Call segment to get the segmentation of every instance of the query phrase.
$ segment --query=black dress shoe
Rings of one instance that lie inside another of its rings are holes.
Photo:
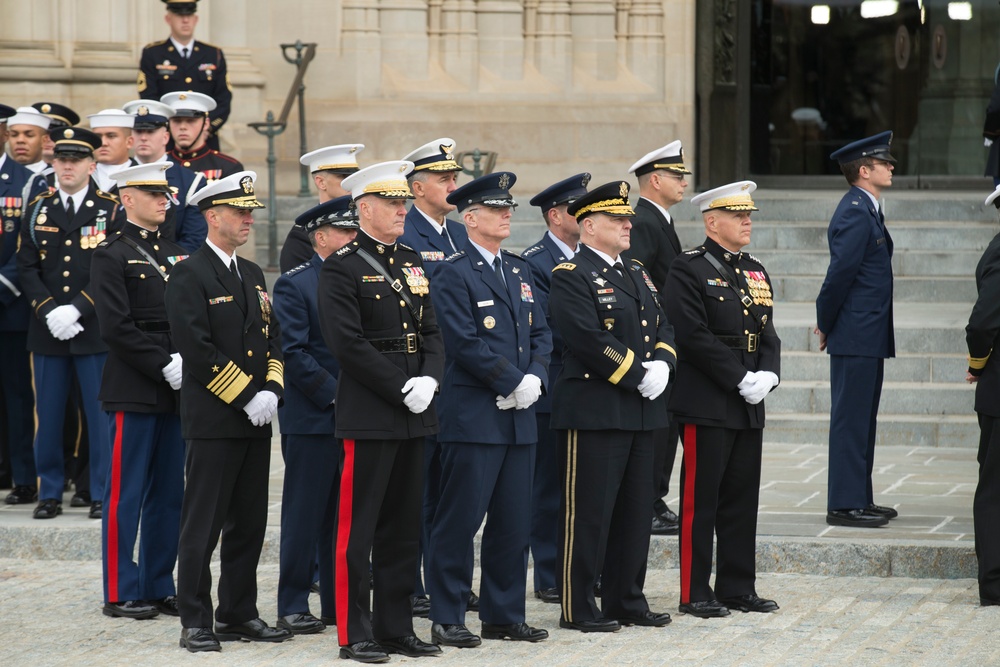
[[[87,507],[91,505],[92,500],[89,491],[81,491],[74,494],[71,499],[70,504],[71,507]]]
[[[679,605],[679,612],[702,618],[724,617],[730,615],[729,607],[714,599],[701,601],[685,603]]]
[[[658,613],[650,610],[646,610],[641,614],[637,616],[620,617],[616,620],[623,626],[633,626],[631,625],[650,627],[662,627],[668,625],[671,621],[670,613]]]
[[[545,603],[553,603],[558,604],[560,600],[557,589],[555,588],[548,588],[546,589],[536,590],[534,594],[536,598]]]
[[[878,527],[888,524],[889,517],[871,513],[865,509],[856,509],[854,510],[832,510],[828,511],[826,519],[827,524],[836,526],[859,527]]]
[[[320,616],[320,620],[328,627],[336,626],[336,617]]]
[[[894,508],[876,505],[877,504],[871,504],[865,509],[868,513],[886,517],[888,519],[893,519],[898,517],[898,511]]]
[[[392,654],[394,653],[410,657],[423,657],[437,655],[443,653],[440,647],[423,641],[414,635],[407,635],[405,636],[389,639],[380,639],[376,642],[384,649],[386,653]]]
[[[482,638],[470,632],[464,624],[445,624],[433,623],[431,631],[432,644],[464,648],[470,648],[479,646]]]
[[[770,613],[778,610],[779,606],[775,601],[762,598],[754,593],[734,597],[724,598],[720,600],[727,608],[747,612]]]
[[[676,521],[671,522],[667,519],[658,515],[654,515],[652,519],[651,530],[652,535],[679,535],[679,522],[675,520]]]
[[[663,510],[661,511],[656,511],[656,508],[654,504],[654,513],[664,519],[668,522],[673,523],[679,523],[679,518],[677,514],[671,510],[668,506],[664,505]]]
[[[1000,606],[1000,600],[996,600],[980,597],[980,606]]]
[[[33,512],[33,518],[38,519],[51,519],[62,513],[62,507],[60,502],[54,499],[42,499]]]
[[[617,620],[611,619],[600,619],[584,620],[572,622],[560,619],[559,624],[560,628],[576,630],[584,633],[601,632],[617,632],[621,626]]]
[[[5,503],[9,505],[26,504],[37,501],[37,490],[35,486],[16,485],[9,494],[5,497]]]
[[[339,656],[342,659],[350,659],[364,663],[381,663],[388,662],[390,658],[387,652],[377,643],[371,640],[367,640],[340,647]]]
[[[412,616],[417,617],[425,618],[429,617],[430,609],[430,600],[425,596],[411,596],[411,610]]]
[[[293,634],[313,634],[321,632],[325,630],[326,626],[322,621],[311,614],[307,613],[298,613],[277,618],[276,628],[287,630]]]
[[[153,605],[143,601],[131,600],[132,601],[114,602],[106,602],[103,607],[102,612],[106,616],[119,618],[148,619],[158,616],[160,612]]]
[[[480,609],[480,599],[478,595],[474,592],[470,592],[469,598],[467,604],[467,611],[473,611],[478,612]]]
[[[481,635],[483,639],[500,640],[507,638],[516,641],[538,642],[548,638],[549,634],[546,630],[532,627],[523,622],[514,624],[503,624],[503,625],[484,623],[482,624]]]
[[[158,600],[152,600],[148,602],[160,612],[160,613],[171,616],[179,616],[179,612],[178,608],[176,595],[171,595]]]
[[[181,648],[186,648],[189,652],[221,651],[220,643],[210,628],[183,628],[182,631],[179,644]]]
[[[595,598],[600,598],[602,595],[602,583],[600,579],[594,585],[593,591]]]
[[[102,511],[103,505],[102,501],[93,501],[91,504],[88,516],[92,519],[102,519]]]
[[[260,617],[240,624],[227,624],[216,622],[215,627],[215,634],[219,641],[235,641],[239,640],[248,641],[281,642],[293,638],[292,633],[286,629],[269,627]]]

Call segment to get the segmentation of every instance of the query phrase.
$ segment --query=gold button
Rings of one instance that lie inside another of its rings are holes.
[[[741,294],[745,294],[745,290],[741,289],[740,292]]]
[[[720,301],[724,301],[724,297],[722,296],[720,296],[719,299]]]
[[[72,240],[68,239],[65,241],[65,245],[67,246],[71,246],[72,244]]]
[[[186,77],[185,79],[185,83],[190,83],[192,82],[192,78],[190,77]],[[738,269],[737,270],[738,272]]]
[[[641,324],[645,327],[645,326],[649,325],[648,324],[647,320],[642,320]]]
[[[394,263],[393,257],[392,259],[390,256],[389,261],[389,263],[392,264]]]
[[[748,330],[744,330],[744,334],[747,334],[748,336],[749,332]]]
[[[159,249],[158,245],[156,245],[154,244],[153,248],[158,251]]]
[[[252,357],[253,355],[253,354],[252,350],[248,350],[247,355],[248,357]]]
[[[70,287],[68,286],[64,286],[63,289],[64,292],[68,292],[70,291]]]
[[[266,329],[264,328],[261,329],[262,334],[266,334]]]
[[[405,305],[406,305],[404,300],[400,300],[399,304],[401,307],[405,307]]]
[[[64,277],[66,277],[70,276],[70,272],[68,271],[64,271],[63,274]]]
[[[612,309],[612,306],[611,305],[607,305],[607,309]]]
[[[248,375],[249,380],[253,381],[253,375],[251,374]]]
[[[645,342],[649,342],[650,341],[650,337],[649,336],[645,336],[644,338]]]
[[[738,274],[740,273],[740,269],[739,268],[735,268],[735,272]]]
[[[748,310],[744,309],[743,313],[744,315],[748,315],[749,314]]]
[[[145,279],[145,274],[140,274],[140,279]]]
[[[270,351],[266,352],[266,358],[269,358],[270,356],[270,352],[268,352]]]
[[[43,239],[41,243],[42,245],[46,245],[48,241]]]
[[[404,322],[402,326],[402,327],[404,330],[408,328],[408,324]]]
[[[161,265],[159,266],[160,270],[165,272],[166,271],[165,266]]]
[[[168,75],[164,75],[163,78],[165,80],[169,79],[169,76]]]
[[[182,165],[185,167],[190,167],[191,165],[192,164],[188,161],[187,161]]]
[[[377,299],[375,300],[380,300],[380,295],[376,294],[375,298]]]
[[[589,373],[585,373],[584,376],[585,379],[589,379]]]
[[[649,352],[648,351],[645,355],[646,358],[650,358],[651,357],[651,353]]]
[[[64,256],[64,260],[65,262],[69,262],[71,261],[71,257],[69,256]]]

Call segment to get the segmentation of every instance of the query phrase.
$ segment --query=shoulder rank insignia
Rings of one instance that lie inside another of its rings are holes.
[[[307,261],[301,264],[294,267],[285,272],[285,275],[291,275],[296,273],[308,267],[311,263]]]
[[[343,256],[348,254],[354,250],[357,245],[355,242],[354,244],[348,245],[342,248],[335,253],[336,256]]]
[[[413,248],[402,243],[397,243],[397,248],[407,250],[411,252],[416,252]]]
[[[757,258],[753,255],[749,253],[744,253],[744,256],[757,263],[758,264],[762,265],[762,262]]]
[[[640,266],[644,266],[642,262],[637,259],[632,258],[630,261]]]
[[[572,262],[565,262],[559,264],[553,268],[553,272],[559,270],[573,270],[576,268],[576,264]]]
[[[539,251],[545,247],[539,244],[529,248],[524,251],[522,257],[526,257]]]
[[[703,254],[705,251],[704,245],[696,248],[686,251],[682,254],[692,256]]]
[[[463,251],[459,251],[445,258],[445,261],[451,262],[466,255],[464,249]]]

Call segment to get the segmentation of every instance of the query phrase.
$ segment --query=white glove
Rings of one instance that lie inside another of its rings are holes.
[[[993,142],[993,140],[989,138],[984,138],[984,146],[988,148],[992,146]]]
[[[516,409],[520,410],[528,408],[532,405],[540,398],[542,387],[541,379],[532,374],[525,374],[520,382],[514,390],[512,394],[516,402]]]
[[[775,385],[779,384],[777,375],[769,371],[757,371],[759,372],[749,374],[753,379],[750,384],[745,386],[741,383],[740,395],[751,405],[755,405],[761,402]]]
[[[247,414],[249,419],[254,426],[262,426],[270,423],[276,413],[278,400],[276,395],[270,391],[259,391],[247,404],[243,409]]]
[[[498,409],[503,410],[508,410],[516,407],[517,401],[513,391],[509,396],[505,397],[501,396],[497,396],[496,403]]]
[[[670,376],[670,368],[667,362],[660,360],[644,362],[641,364],[646,370],[643,380],[638,384],[638,390],[643,397],[652,400],[654,400],[662,394],[668,384]]]
[[[68,340],[83,330],[82,326],[78,325],[74,328],[81,316],[80,312],[74,305],[64,305],[54,308],[46,317],[46,323],[53,336],[60,340]]]
[[[170,354],[171,360],[162,370],[164,378],[173,390],[179,390],[182,382],[182,360],[179,353]]]
[[[405,406],[414,414],[420,414],[428,408],[434,396],[438,383],[434,378],[427,376],[419,376],[408,379],[401,391],[406,394],[403,401]]]

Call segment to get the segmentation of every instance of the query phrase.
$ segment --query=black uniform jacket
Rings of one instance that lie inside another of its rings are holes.
[[[407,439],[438,433],[438,421],[434,404],[421,414],[413,414],[404,406],[402,388],[410,377],[429,376],[441,383],[444,369],[444,346],[429,295],[415,293],[407,280],[420,281],[413,274],[423,274],[422,260],[417,252],[399,243],[381,244],[361,230],[355,240],[325,260],[319,278],[318,308],[324,339],[341,366],[336,403],[336,437],[348,439]],[[398,338],[417,333],[421,348],[415,353],[378,351],[370,340]],[[372,256],[393,279],[391,283],[357,253],[361,248]],[[391,284],[397,282],[419,312],[417,318]]]
[[[659,209],[647,199],[640,198],[635,207],[635,214],[632,218],[631,247],[622,253],[624,257],[635,259],[641,262],[650,274],[656,287],[662,291],[671,265],[682,249],[673,221],[668,222]]]
[[[212,131],[216,135],[230,115],[232,96],[232,90],[229,82],[226,62],[222,49],[213,45],[198,41],[193,41],[193,50],[187,59],[181,58],[170,39],[147,44],[142,50],[137,86],[141,98],[159,100],[165,93],[179,91],[193,91],[208,95],[216,101],[217,107],[209,113]]]
[[[984,253],[976,269],[976,280],[978,297],[966,328],[966,337],[969,354],[969,371],[979,378],[976,388],[975,405],[976,412],[994,417],[1000,417],[1000,367],[1000,360],[990,354],[996,346],[1000,327],[1000,235],[996,235]]]
[[[106,352],[107,348],[101,339],[90,281],[91,259],[98,244],[116,229],[120,229],[125,222],[124,212],[115,196],[97,189],[91,180],[82,204],[69,221],[58,190],[51,190],[37,196],[26,209],[22,223],[17,263],[24,294],[28,297],[32,312],[28,332],[28,350],[45,355],[82,355]],[[84,329],[68,341],[60,341],[53,337],[46,323],[46,315],[57,307],[69,304],[74,306],[82,313],[78,322]]]
[[[242,283],[207,244],[173,268],[166,292],[166,306],[173,341],[183,360],[183,381],[181,391],[182,435],[187,439],[242,438],[271,438],[271,425],[253,426],[242,408],[261,390],[273,391],[280,399],[283,394],[283,363],[278,323],[273,315],[263,273],[253,262],[239,257],[237,264]]]
[[[651,278],[640,263],[630,259],[626,264],[624,278],[585,244],[571,261],[560,264],[553,269],[549,305],[554,326],[561,332],[565,345],[563,352],[563,369],[554,387],[551,425],[553,429],[616,430],[642,431],[666,427],[668,419],[665,401],[644,399],[637,390],[646,373],[643,362],[661,359],[676,369],[677,356],[673,329],[660,306],[658,294]]]
[[[736,389],[748,371],[769,370],[780,376],[780,341],[773,326],[771,281],[759,261],[747,253],[730,253],[709,238],[704,245],[681,254],[671,267],[665,290],[665,310],[677,335],[679,363],[676,385],[672,389],[669,406],[680,422],[734,428],[764,428],[764,401],[754,405],[747,404]],[[718,338],[724,335],[731,344],[758,332],[756,351],[738,350]],[[726,275],[721,275],[704,256],[710,252],[722,265]],[[732,287],[754,302],[746,308]]]
[[[96,309],[102,337],[110,350],[104,368],[99,396],[104,410],[109,412],[124,411],[150,413],[170,413],[176,411],[176,394],[163,377],[162,369],[171,362],[170,354],[176,352],[170,336],[165,303],[166,280],[160,275],[160,271],[169,276],[176,264],[187,257],[187,251],[170,241],[159,238],[157,232],[149,232],[127,222],[124,229],[99,244],[91,263],[91,279]],[[157,263],[155,267],[130,242],[139,246]]]
[[[194,151],[183,151],[176,147],[168,153],[169,160],[176,164],[202,175],[206,184],[239,172],[244,170],[243,164],[235,158],[228,155],[207,147]]]

